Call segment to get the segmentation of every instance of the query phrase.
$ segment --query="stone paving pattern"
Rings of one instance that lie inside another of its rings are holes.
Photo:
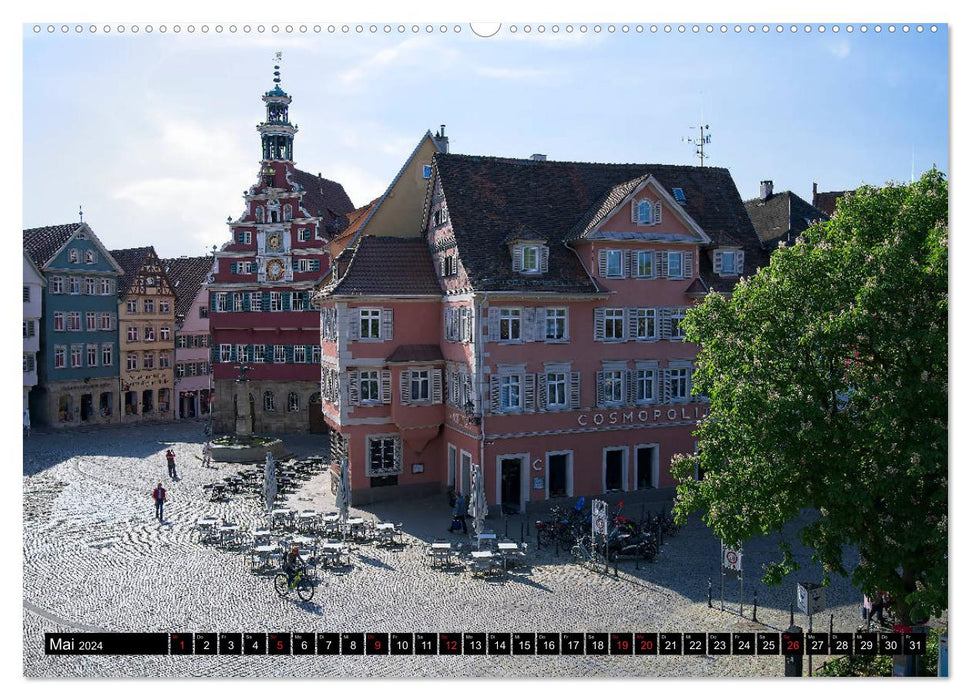
[[[395,550],[360,544],[343,573],[321,570],[316,595],[310,603],[276,596],[270,575],[251,574],[245,555],[200,543],[194,523],[211,513],[250,528],[262,521],[262,507],[255,496],[242,494],[225,503],[210,503],[201,486],[242,468],[238,465],[201,466],[202,423],[105,427],[50,434],[35,432],[24,444],[24,675],[34,677],[313,677],[518,677],[781,676],[782,657],[439,656],[403,657],[344,656],[290,657],[44,656],[43,632],[63,631],[256,632],[266,631],[449,632],[614,632],[785,630],[797,580],[821,580],[821,571],[797,548],[803,570],[775,589],[756,582],[758,570],[774,553],[771,537],[746,543],[745,617],[738,616],[738,582],[728,583],[725,596],[734,612],[719,610],[717,570],[720,544],[696,517],[665,545],[654,563],[621,562],[618,577],[597,574],[550,550],[537,551],[532,527],[528,565],[503,579],[475,579],[463,572],[428,568],[423,543],[446,534],[450,511],[445,496],[353,508],[352,514],[404,523],[406,546]],[[827,590],[828,611],[814,619],[815,630],[828,631],[830,613],[835,615],[835,631],[854,631],[859,623],[859,594],[846,579],[837,579]],[[289,497],[290,507],[333,511],[328,472],[322,472]],[[299,456],[327,454],[323,436],[283,436],[290,451]],[[156,521],[150,493],[159,480],[169,492],[164,524]],[[493,518],[486,522],[497,532],[519,538],[521,520]],[[180,480],[173,482],[166,474],[164,451],[174,449]],[[753,584],[759,595],[758,624],[751,621]],[[715,608],[707,608],[707,577],[713,577]],[[797,614],[796,623],[806,627],[805,617]]]

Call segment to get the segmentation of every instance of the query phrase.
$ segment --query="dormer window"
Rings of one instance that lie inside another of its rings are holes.
[[[733,276],[742,274],[744,262],[744,251],[736,249],[719,249],[714,252],[714,270],[721,276]]]
[[[655,225],[661,223],[661,204],[660,200],[652,202],[646,199],[632,201],[632,222],[641,225]]]
[[[512,250],[513,260],[513,271],[520,272],[526,274],[540,274],[548,271],[548,247],[544,245],[531,243],[529,244],[518,244],[514,246]]]
[[[94,264],[97,259],[95,251],[86,251],[85,256],[85,264]]]
[[[74,263],[78,263],[80,258],[79,259],[80,254],[78,249],[73,248],[69,250],[69,262],[73,264]]]

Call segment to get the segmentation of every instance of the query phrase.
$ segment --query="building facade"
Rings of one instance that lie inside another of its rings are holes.
[[[825,212],[810,204],[791,191],[774,192],[773,180],[762,180],[760,184],[760,197],[744,201],[746,209],[763,249],[770,252],[781,245],[791,245],[812,225],[820,221],[826,221],[830,218]],[[723,264],[732,265],[732,259],[723,262],[720,258],[718,268]]]
[[[42,296],[43,310],[38,368],[38,385],[30,394],[31,416],[40,423],[55,427],[63,427],[114,422],[118,421],[119,357],[117,281],[124,273],[87,224],[80,223],[25,230],[23,234],[24,249],[44,276],[47,283]]]
[[[172,285],[152,246],[110,251],[124,271],[118,289],[119,355],[122,419],[126,422],[149,420],[172,420],[174,416],[174,380],[173,367],[175,351],[175,295]]]
[[[175,316],[175,360],[174,369],[176,400],[176,417],[180,419],[209,418],[211,409],[212,381],[210,356],[211,338],[209,323],[209,302],[206,281],[213,268],[213,256],[193,257],[184,257],[162,260],[165,271],[172,283],[176,295]]]
[[[38,383],[37,363],[40,347],[41,325],[43,307],[42,302],[43,289],[46,285],[42,274],[30,257],[24,252],[23,263],[23,411],[29,411],[29,393]]]
[[[410,241],[365,237],[345,253],[346,269],[321,292],[322,397],[336,455],[349,457],[353,501],[366,502],[452,487],[468,494],[473,463],[483,465],[488,503],[520,511],[536,500],[673,486],[670,457],[694,450],[693,430],[708,404],[690,389],[696,348],[684,341],[679,325],[688,307],[711,290],[724,291],[763,262],[757,238],[731,177],[725,169],[656,165],[616,165],[505,159],[436,154],[420,236]],[[715,274],[714,263],[737,249],[736,266],[731,275]]]
[[[320,373],[319,312],[310,304],[313,292],[330,265],[326,244],[346,221],[345,214],[354,208],[340,184],[297,170],[293,157],[293,141],[297,128],[289,122],[290,96],[281,89],[278,77],[274,88],[263,95],[267,118],[257,126],[263,146],[259,181],[244,193],[245,209],[238,219],[229,222],[232,238],[216,253],[212,282],[209,286],[209,318],[212,337],[211,357],[214,385],[214,429],[221,432],[234,431],[236,415],[236,382],[240,366],[250,366],[248,392],[254,431],[262,433],[324,431],[319,394]]]

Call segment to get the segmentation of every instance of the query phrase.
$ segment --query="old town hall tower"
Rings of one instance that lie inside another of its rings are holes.
[[[245,209],[238,219],[227,221],[232,238],[215,253],[215,266],[209,290],[209,307],[214,388],[214,429],[218,432],[232,432],[237,414],[235,383],[240,375],[239,366],[246,366],[247,391],[240,392],[240,397],[248,396],[254,431],[261,433],[323,431],[320,397],[319,311],[311,306],[312,293],[330,266],[326,243],[347,223],[344,215],[354,207],[340,184],[295,168],[293,142],[298,127],[289,118],[290,96],[280,87],[280,70],[276,64],[272,89],[262,95],[267,117],[257,127],[261,139],[262,157],[258,181],[244,192]]]

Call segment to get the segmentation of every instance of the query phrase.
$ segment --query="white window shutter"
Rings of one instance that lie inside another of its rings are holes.
[[[348,340],[355,341],[359,339],[359,332],[360,326],[359,313],[359,309],[348,309],[348,313],[347,317],[348,323]]]
[[[657,200],[654,205],[654,224],[660,224],[662,221],[662,205],[660,200]]]
[[[432,403],[442,403],[443,399],[443,373],[441,369],[436,369],[432,371]]]
[[[693,279],[694,275],[694,257],[693,252],[685,252],[683,258],[683,267],[685,279]]]
[[[744,268],[744,251],[740,250],[736,252],[736,273],[740,275],[743,274]]]
[[[383,404],[390,404],[392,399],[391,384],[391,370],[381,370],[381,396]]]
[[[626,263],[627,261],[626,273],[628,277],[633,278],[637,277],[637,268],[638,250],[627,252]]]
[[[639,202],[634,198],[631,202],[631,223],[639,223],[638,212],[638,206]]]
[[[621,273],[623,277],[633,277],[633,273],[630,273],[630,269],[632,254],[631,250],[624,250],[623,253],[622,269]]]
[[[349,403],[352,405],[359,405],[359,375],[358,371],[352,371],[348,373],[348,383]]]
[[[662,262],[666,255],[664,251],[655,251],[653,253],[653,264],[654,268],[653,273],[653,278],[659,278],[663,277]]]
[[[535,412],[535,397],[536,375],[535,373],[527,373],[524,377],[524,404],[523,408],[524,412]]]
[[[599,274],[601,278],[606,278],[607,274],[607,252],[604,248],[598,251],[598,266]]]
[[[546,340],[546,317],[547,311],[545,307],[535,307],[535,315],[533,323],[533,338],[535,341],[542,342]]]
[[[658,319],[657,322],[658,338],[661,340],[665,340],[671,338],[671,310],[667,308],[661,308],[657,310]]]
[[[400,385],[401,401],[402,404],[411,404],[411,396],[410,392],[411,388],[410,381],[410,370],[404,370],[400,372],[400,377],[401,387]]]
[[[546,411],[548,407],[547,376],[545,372],[541,372],[536,375],[537,392],[536,401],[536,410],[540,412]]]
[[[496,307],[490,307],[488,314],[488,330],[489,340],[492,342],[498,342],[500,337],[499,328],[499,309]]]
[[[659,255],[660,260],[659,273],[658,277],[668,277],[668,259],[669,251],[661,251]]]
[[[501,412],[500,393],[500,379],[498,375],[494,374],[490,376],[490,408],[491,412],[497,414]]]
[[[544,273],[548,272],[549,266],[549,250],[548,246],[540,246],[540,271]]]
[[[535,338],[535,329],[536,307],[525,307],[522,312],[521,323],[521,331],[520,335],[523,342],[530,342],[534,340],[541,340],[542,338]]]
[[[513,271],[518,272],[522,272],[523,268],[523,248],[521,245],[517,245],[512,248],[513,267]]]
[[[381,334],[382,340],[391,340],[393,337],[393,309],[389,308],[386,308],[381,310]]]
[[[594,324],[595,341],[604,341],[605,337],[605,308],[598,308],[593,311],[595,315]]]
[[[722,250],[715,250],[713,256],[713,266],[715,273],[719,275],[723,273],[722,266]]]
[[[671,377],[668,369],[665,369],[659,373],[661,378],[661,387],[660,398],[662,403],[667,404],[671,402]]]
[[[393,441],[393,457],[396,469],[401,470],[402,456],[401,441],[400,437],[396,436]]]
[[[623,338],[624,342],[634,340],[633,319],[632,319],[634,308],[625,307],[623,310]]]
[[[636,370],[629,370],[625,372],[626,396],[626,401],[627,405],[634,406],[636,403]]]
[[[570,376],[570,405],[572,409],[580,409],[580,371],[573,371]]]
[[[604,371],[599,369],[596,373],[597,391],[596,404],[598,408],[603,408],[605,405],[605,400]]]
[[[446,341],[454,340],[450,334],[450,321],[452,314],[452,307],[445,306],[443,310],[443,327]]]

